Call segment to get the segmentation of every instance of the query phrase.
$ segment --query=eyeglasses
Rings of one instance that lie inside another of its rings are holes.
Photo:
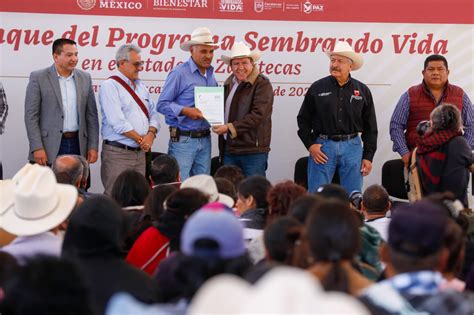
[[[139,61],[132,63],[129,61],[125,61],[131,63],[133,66],[137,68],[145,66],[144,65],[144,61]]]

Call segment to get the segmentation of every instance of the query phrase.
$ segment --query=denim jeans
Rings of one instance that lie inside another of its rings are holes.
[[[62,137],[60,147],[57,155],[64,155],[68,154],[75,155],[80,155],[80,150],[79,139],[78,137],[72,138],[66,138]]]
[[[267,162],[268,158],[268,153],[257,153],[253,154],[224,154],[223,161],[223,165],[234,165],[240,167],[246,177],[256,175],[266,176],[266,171],[268,164]]]
[[[360,137],[356,137],[346,141],[338,141],[326,140],[318,138],[315,142],[317,144],[322,144],[321,151],[329,158],[326,164],[318,164],[314,162],[313,158],[309,155],[308,166],[308,192],[315,192],[317,188],[325,184],[331,183],[333,177],[337,167],[341,185],[349,194],[355,190],[361,191],[362,187],[362,176],[361,171],[362,153],[363,149]]]
[[[169,141],[168,154],[176,158],[179,166],[181,178],[183,181],[189,177],[200,174],[210,174],[211,156],[211,140],[210,136],[199,138],[193,138],[186,136],[180,136],[179,141],[177,142]]]

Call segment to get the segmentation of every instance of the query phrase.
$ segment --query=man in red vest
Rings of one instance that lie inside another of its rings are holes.
[[[419,136],[417,133],[416,128],[419,122],[425,120],[429,120],[431,111],[437,106],[443,103],[448,103],[457,106],[461,112],[464,125],[464,135],[471,146],[474,147],[474,129],[473,120],[474,115],[471,102],[469,98],[463,89],[448,82],[449,70],[446,58],[440,55],[431,55],[424,61],[423,82],[418,85],[410,87],[400,98],[392,115],[390,125],[390,133],[393,144],[393,151],[400,154],[406,166],[408,163],[411,150],[415,149]]]

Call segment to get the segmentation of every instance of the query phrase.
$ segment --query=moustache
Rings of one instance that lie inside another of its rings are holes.
[[[336,67],[331,67],[331,71],[340,71],[340,69]]]

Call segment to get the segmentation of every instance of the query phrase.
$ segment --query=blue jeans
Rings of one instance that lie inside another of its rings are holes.
[[[188,136],[180,136],[179,141],[177,142],[169,141],[168,154],[176,158],[179,166],[181,178],[183,181],[189,177],[200,174],[210,174],[211,156],[211,140],[210,136],[199,138],[192,138]]]
[[[318,164],[314,162],[313,158],[309,155],[308,164],[308,192],[315,192],[317,188],[325,184],[331,183],[333,177],[336,169],[338,169],[341,185],[349,194],[355,190],[361,191],[362,187],[362,181],[361,166],[363,149],[360,137],[356,137],[346,141],[338,141],[326,140],[318,138],[315,142],[317,144],[322,144],[321,151],[329,158],[326,164]]]
[[[268,164],[267,162],[268,158],[268,153],[257,153],[253,154],[224,154],[223,161],[223,165],[234,165],[240,167],[246,177],[256,175],[266,176],[266,171]]]
[[[72,138],[66,138],[62,137],[60,147],[57,155],[70,155],[68,154],[75,155],[81,155],[80,150],[79,139],[78,137]]]

